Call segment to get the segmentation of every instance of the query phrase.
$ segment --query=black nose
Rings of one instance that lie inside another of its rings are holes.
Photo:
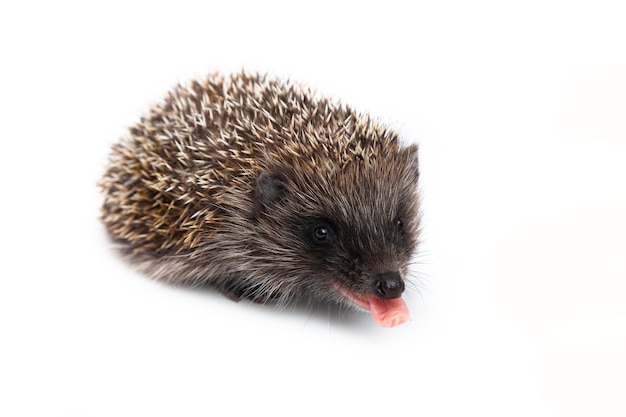
[[[382,299],[399,298],[404,290],[404,283],[399,273],[397,272],[385,272],[387,273],[377,274],[374,286],[375,295]]]

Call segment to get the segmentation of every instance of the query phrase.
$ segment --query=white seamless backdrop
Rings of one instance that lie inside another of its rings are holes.
[[[626,416],[626,238],[626,15],[619,1],[541,1],[299,2],[183,2],[16,2],[0,5],[0,80],[2,264],[0,296],[0,416],[124,416],[321,415],[508,416]],[[175,84],[214,71],[230,72],[244,68],[293,78],[381,118],[400,131],[405,141],[420,144],[424,224],[423,242],[413,269],[417,285],[407,291],[411,321],[395,329],[377,328],[368,315],[322,305],[314,311],[278,311],[266,306],[232,302],[213,292],[168,287],[140,276],[114,255],[98,218],[101,199],[97,186],[111,145]]]

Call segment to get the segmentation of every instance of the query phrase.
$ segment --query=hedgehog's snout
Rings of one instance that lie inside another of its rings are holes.
[[[399,272],[394,271],[378,274],[375,276],[374,289],[374,293],[381,299],[391,299],[400,297],[404,290],[405,286]]]

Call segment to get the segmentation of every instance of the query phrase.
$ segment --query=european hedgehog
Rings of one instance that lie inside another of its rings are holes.
[[[396,132],[374,119],[332,99],[321,97],[310,88],[268,76],[244,72],[225,77],[216,73],[173,90],[130,130],[130,134],[113,146],[108,166],[100,184],[104,194],[102,219],[111,236],[134,265],[153,278],[176,284],[211,285],[235,301],[244,298],[259,302],[273,301],[282,306],[292,301],[333,302],[368,310],[379,325],[391,327],[409,320],[408,308],[402,299],[408,266],[418,242],[419,214],[417,145],[403,146]]]

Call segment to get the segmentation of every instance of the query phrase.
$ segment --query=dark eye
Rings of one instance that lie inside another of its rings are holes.
[[[403,229],[404,223],[402,218],[397,218],[396,222],[396,226],[399,231],[402,231]]]
[[[314,226],[312,230],[312,238],[314,243],[320,245],[325,245],[330,243],[332,234],[331,230],[329,226],[325,224],[319,224]]]

